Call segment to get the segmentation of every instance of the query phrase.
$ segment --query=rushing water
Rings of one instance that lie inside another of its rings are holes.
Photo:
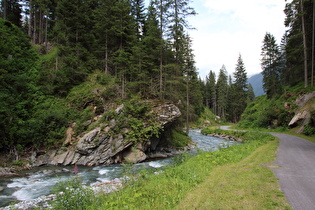
[[[12,202],[19,200],[29,200],[34,199],[42,195],[47,195],[50,193],[51,187],[58,182],[66,179],[72,174],[68,172],[73,170],[73,166],[50,166],[48,167],[39,167],[20,173],[20,177],[2,178],[0,180],[0,185],[3,189],[0,193],[0,207],[8,205]],[[94,185],[98,183],[106,182],[123,177],[126,168],[120,165],[112,165],[108,166],[103,166],[89,167],[79,166],[79,175],[83,180],[84,184],[89,185]],[[205,151],[214,151],[220,148],[236,144],[236,142],[224,140],[219,138],[201,135],[200,130],[191,130],[189,135],[196,144],[199,149]],[[159,168],[172,164],[172,158],[168,158],[166,159],[156,160],[148,162],[139,163],[134,165],[136,171],[137,170],[155,168]]]

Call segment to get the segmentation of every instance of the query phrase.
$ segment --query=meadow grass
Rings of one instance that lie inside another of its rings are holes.
[[[194,208],[201,209],[228,209],[239,208],[243,209],[272,208],[289,208],[283,195],[279,188],[277,180],[271,171],[264,164],[274,160],[278,141],[269,134],[254,132],[248,132],[242,137],[247,143],[218,150],[220,151],[202,153],[194,157],[184,156],[177,165],[166,168],[157,175],[150,173],[140,173],[136,175],[136,181],[131,181],[121,190],[115,193],[99,195],[97,199],[86,209],[168,209],[181,208],[190,209]]]
[[[180,203],[175,209],[290,209],[282,191],[280,191],[278,183],[272,171],[268,168],[268,164],[275,159],[278,141],[272,141],[260,147],[248,157],[236,163],[228,164],[214,168],[205,180],[205,181],[195,187]]]

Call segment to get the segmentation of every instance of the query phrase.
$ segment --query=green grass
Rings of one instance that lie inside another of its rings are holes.
[[[277,148],[278,141],[271,141],[259,148],[248,157],[237,163],[224,165],[216,168],[211,172],[205,181],[200,184],[191,192],[185,197],[175,209],[290,209],[290,208],[284,197],[284,193],[279,190],[279,186],[275,177],[271,170],[267,166],[270,162],[274,160]]]
[[[267,208],[287,208],[287,204],[279,188],[277,181],[272,172],[262,164],[272,161],[274,158],[277,145],[275,138],[268,134],[253,132],[247,132],[243,137],[247,143],[219,150],[220,151],[203,153],[195,157],[190,157],[184,156],[184,159],[180,159],[180,164],[166,169],[158,175],[154,175],[148,172],[137,174],[137,181],[128,183],[125,188],[118,192],[107,195],[100,195],[88,209],[164,209],[185,208],[190,209],[191,205],[198,205],[201,209],[218,208],[230,209],[235,208],[250,208],[251,206]],[[191,198],[190,202],[184,201]],[[218,199],[221,199],[220,205]]]
[[[275,159],[278,142],[276,138],[269,134],[256,132],[242,132],[242,137],[245,143],[238,145],[226,148],[213,152],[204,152],[194,157],[188,154],[185,154],[176,158],[175,165],[165,168],[156,175],[149,171],[145,171],[134,174],[126,174],[131,178],[124,183],[124,188],[119,191],[108,194],[99,194],[94,198],[82,204],[85,209],[198,209],[290,209],[274,175],[268,166],[272,166],[271,162]],[[72,199],[77,200],[79,196],[71,194],[67,196],[67,202],[72,203]],[[71,209],[64,207],[63,209]]]

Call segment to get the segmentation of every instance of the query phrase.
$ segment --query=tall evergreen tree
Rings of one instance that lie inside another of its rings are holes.
[[[282,86],[280,78],[281,68],[279,60],[280,54],[278,45],[276,43],[275,37],[269,33],[266,33],[264,38],[263,43],[261,54],[262,57],[261,62],[262,71],[263,77],[263,87],[268,96],[269,97],[273,97],[279,95],[282,91]]]
[[[164,44],[163,39],[161,41],[161,32],[159,28],[159,24],[157,16],[157,12],[151,1],[150,7],[149,5],[148,9],[147,16],[144,26],[144,34],[143,38],[144,56],[143,69],[144,69],[143,73],[145,73],[144,77],[148,79],[144,83],[149,86],[145,88],[147,94],[154,96],[158,96],[160,91],[160,54]]]
[[[212,110],[214,114],[215,112],[216,114],[216,97],[217,99],[216,92],[216,83],[215,72],[211,70],[210,70],[209,74],[206,80],[206,89],[205,96],[207,101],[206,106],[208,103],[208,108]]]
[[[167,26],[169,22],[169,10],[170,2],[166,0],[152,0],[152,6],[154,6],[156,10],[157,17],[158,17],[160,33],[160,39],[161,43],[160,44],[161,48],[158,50],[160,50],[159,63],[160,61],[159,70],[159,84],[160,98],[162,98],[164,97],[163,88],[163,67],[164,63],[165,63],[163,58],[164,56],[164,47],[162,47],[164,44],[164,39],[163,39],[166,32]]]
[[[247,92],[248,90],[247,75],[244,63],[240,54],[237,61],[236,68],[234,74],[234,83],[235,103],[234,109],[235,111],[233,118],[234,122],[240,121],[239,120],[241,115],[245,109],[247,104]]]
[[[22,11],[22,7],[19,0],[2,0],[0,6],[1,4],[0,11],[0,15],[2,18],[11,22],[17,26],[20,27],[22,26],[22,22],[21,21],[22,17],[21,13]]]
[[[306,1],[296,0],[286,2],[285,12],[286,16],[285,23],[286,28],[287,26],[287,43],[285,48],[286,52],[286,69],[285,74],[283,74],[284,80],[287,85],[295,85],[300,82],[304,82],[306,86],[311,76],[308,72],[311,67],[311,62],[312,46],[312,41],[313,33],[312,29],[313,21],[313,7],[314,1],[304,0]]]
[[[216,86],[216,93],[217,103],[216,114],[222,118],[223,119],[227,118],[226,117],[227,102],[228,86],[228,78],[226,69],[224,64],[220,70],[220,71]]]
[[[247,101],[248,103],[251,102],[255,99],[255,94],[252,86],[249,82],[248,87]]]
[[[170,36],[173,42],[173,47],[175,51],[175,59],[177,63],[181,62],[180,59],[180,46],[182,46],[181,42],[184,31],[185,28],[190,29],[191,28],[188,23],[186,18],[189,16],[196,15],[196,14],[195,10],[191,7],[189,6],[190,0],[172,0],[170,4],[170,8],[172,9],[170,16],[170,27],[169,25],[170,32]]]

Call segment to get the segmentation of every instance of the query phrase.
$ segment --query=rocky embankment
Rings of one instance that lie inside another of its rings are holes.
[[[238,137],[232,136],[233,135],[219,134],[214,133],[210,134],[206,134],[204,135],[211,136],[223,139],[234,141],[239,142],[241,143],[242,141],[242,139]]]
[[[315,91],[313,92],[308,94],[304,94],[298,97],[294,102],[295,110],[295,114],[294,116],[288,124],[290,128],[298,127],[297,133],[302,133],[304,130],[306,125],[308,125],[313,117],[315,116],[312,116],[312,113],[315,109]],[[292,105],[289,103],[285,103],[285,108],[290,109]]]
[[[53,194],[52,194],[45,196],[41,196],[35,199],[22,201],[12,205],[0,208],[0,210],[9,210],[13,209],[22,210],[43,209],[53,209],[50,203],[56,199],[57,195]],[[116,178],[116,179],[107,182],[97,183],[94,185],[90,187],[95,193],[103,193],[107,194],[116,191],[120,190],[123,186],[123,183],[121,179]],[[61,196],[64,192],[60,192]]]
[[[140,141],[140,142],[129,139],[127,134],[133,129],[129,126],[120,128],[116,127],[121,124],[114,118],[109,120],[109,123],[101,123],[96,127],[83,135],[77,139],[72,138],[73,128],[69,127],[67,131],[67,137],[63,145],[68,146],[57,150],[51,150],[41,154],[33,153],[32,166],[51,165],[74,165],[74,164],[87,166],[102,165],[107,165],[126,161],[132,163],[141,162],[148,158],[156,156],[162,156],[161,152],[165,154],[169,153],[162,148],[163,139],[154,137],[145,141]],[[165,129],[181,115],[179,108],[173,104],[169,103],[163,103],[155,107],[151,110],[152,114],[158,123],[161,132]],[[124,105],[120,105],[115,111],[117,115],[121,114],[124,110]],[[98,116],[94,119],[96,121],[102,118],[102,116]]]
[[[97,116],[87,122],[87,131],[79,135],[75,136],[75,122],[66,130],[66,137],[61,148],[42,151],[33,151],[26,159],[29,163],[26,167],[28,168],[46,165],[82,165],[86,166],[105,165],[120,163],[125,162],[134,163],[141,162],[150,158],[163,158],[175,155],[179,153],[177,150],[169,148],[166,141],[163,137],[163,132],[170,128],[175,120],[181,116],[179,108],[174,104],[165,102],[154,106],[149,112],[150,116],[153,120],[155,126],[159,128],[159,138],[152,134],[148,140],[136,141],[127,135],[133,131],[132,126],[122,122],[128,119],[116,116],[123,115],[125,111],[125,107],[123,104],[115,108],[113,118],[104,121],[102,114]],[[0,169],[0,176],[12,176],[16,175],[12,169],[6,168]],[[153,125],[148,122],[143,121],[143,130]],[[126,125],[123,127],[120,125]]]

